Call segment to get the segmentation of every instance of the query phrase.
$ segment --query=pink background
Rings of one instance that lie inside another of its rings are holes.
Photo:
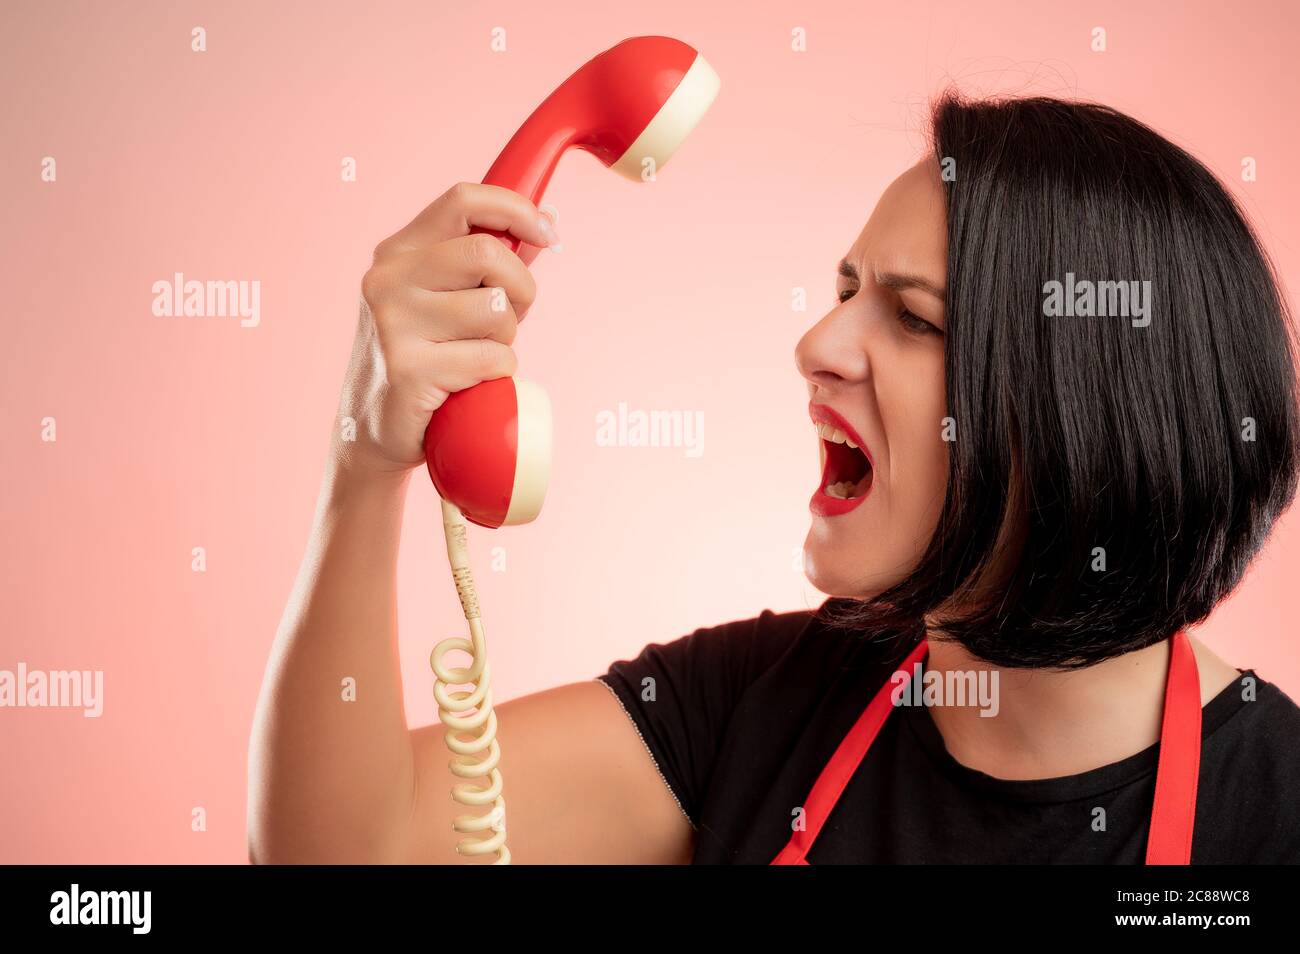
[[[597,674],[612,660],[710,623],[820,602],[796,567],[818,460],[791,351],[800,333],[833,302],[834,270],[885,185],[920,154],[925,101],[951,79],[971,91],[1028,91],[1101,100],[1148,121],[1205,160],[1242,198],[1291,289],[1300,266],[1300,138],[1294,118],[1300,14],[1293,3],[777,3],[616,5],[564,2],[475,5],[445,3],[7,3],[1,12],[0,263],[7,300],[0,396],[3,461],[0,668],[104,669],[105,715],[93,720],[69,710],[0,710],[0,861],[243,862],[247,738],[268,649],[304,548],[355,318],[358,283],[373,246],[458,179],[476,180],[538,99],[584,60],[628,35],[671,34],[698,46],[724,79],[717,104],[655,185],[634,186],[579,154],[564,161],[550,188],[566,249],[535,264],[541,295],[516,344],[522,373],[549,388],[558,424],[552,490],[539,523],[472,537],[500,700]],[[1240,591],[1203,631],[1219,652],[1300,696],[1300,656],[1290,646],[1300,530],[1291,515]],[[462,632],[429,483],[417,474],[410,500],[400,573],[403,665],[411,724],[433,721],[426,656],[435,639]],[[236,318],[155,318],[151,285],[179,270],[191,278],[262,281],[261,326],[241,329]],[[595,446],[595,414],[619,405],[705,412],[704,452]],[[1258,159],[1258,182],[1240,182],[1242,156]],[[1089,51],[1092,27],[1107,28],[1108,52]],[[792,287],[809,289],[808,312],[791,312]],[[206,27],[208,52],[190,51],[191,27]],[[342,157],[357,158],[358,182],[340,181]],[[489,570],[490,546],[505,547],[507,571]],[[808,52],[790,51],[791,28],[807,29]],[[41,157],[57,159],[57,182],[40,181]],[[43,417],[57,418],[57,443],[41,442]],[[506,28],[507,52],[489,50],[494,26]],[[194,546],[207,548],[207,572],[191,572]],[[206,809],[207,831],[191,831],[193,808]]]

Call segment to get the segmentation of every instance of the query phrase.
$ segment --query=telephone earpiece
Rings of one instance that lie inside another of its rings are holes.
[[[438,643],[430,657],[445,742],[455,755],[449,767],[458,778],[486,780],[453,786],[452,799],[469,807],[492,807],[486,814],[457,816],[452,825],[457,832],[482,836],[461,839],[456,851],[469,856],[497,854],[496,864],[509,864],[502,783],[483,627],[468,557],[465,519],[487,528],[526,523],[539,515],[548,485],[551,442],[550,402],[542,388],[519,378],[500,378],[453,393],[433,415],[424,439],[428,470],[442,500],[442,515],[452,576],[470,629],[470,639],[452,638]],[[627,39],[595,57],[570,76],[523,123],[489,170],[483,183],[507,187],[538,204],[562,154],[572,147],[590,152],[609,168],[640,182],[654,177],[708,109],[721,86],[717,74],[692,46],[667,37],[650,36]],[[442,662],[446,653],[459,650],[471,656],[470,665],[453,669]],[[474,228],[495,235],[516,253],[521,242],[509,233]]]

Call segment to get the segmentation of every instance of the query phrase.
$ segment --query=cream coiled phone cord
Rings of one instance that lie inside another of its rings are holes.
[[[458,853],[475,857],[497,852],[496,864],[510,864],[510,852],[506,846],[505,803],[502,794],[502,778],[498,767],[500,749],[496,737],[497,720],[493,711],[484,632],[469,562],[466,523],[458,507],[444,499],[440,502],[448,556],[456,589],[470,630],[470,639],[455,637],[440,641],[431,652],[430,663],[436,678],[433,690],[442,724],[446,727],[445,742],[454,755],[449,764],[452,773],[463,779],[485,778],[488,784],[459,783],[452,788],[452,800],[470,807],[492,805],[492,811],[482,815],[462,814],[453,819],[453,829],[459,833],[471,835],[491,830],[491,836],[463,838],[457,844]],[[458,649],[473,657],[467,668],[447,668],[442,661],[444,655]]]

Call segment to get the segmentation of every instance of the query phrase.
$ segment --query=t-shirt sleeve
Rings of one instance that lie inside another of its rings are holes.
[[[610,689],[632,721],[664,781],[693,826],[697,822],[701,801],[735,707],[749,686],[790,648],[812,615],[810,611],[778,613],[766,609],[757,617],[699,629],[670,642],[648,644],[635,659],[615,661],[598,679]]]

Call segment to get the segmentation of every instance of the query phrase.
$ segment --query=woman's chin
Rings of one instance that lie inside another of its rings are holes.
[[[806,577],[813,587],[828,596],[846,598],[867,598],[874,595],[873,588],[865,584],[861,575],[861,568],[841,565],[844,561],[841,555],[837,561],[835,554],[820,554],[810,541],[804,548],[804,571]]]
[[[885,567],[872,565],[872,558],[880,554],[861,555],[857,560],[847,557],[842,547],[838,548],[821,539],[815,528],[809,532],[803,548],[803,568],[806,577],[813,587],[832,598],[871,599],[900,582],[904,576]]]

